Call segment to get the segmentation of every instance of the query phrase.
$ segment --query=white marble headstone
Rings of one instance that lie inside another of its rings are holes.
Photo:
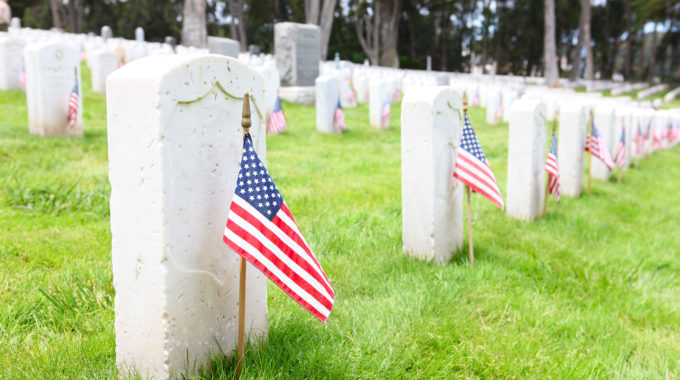
[[[546,106],[542,101],[533,99],[522,99],[513,103],[510,112],[508,155],[507,215],[514,218],[525,220],[529,220],[541,215],[543,210],[545,189],[546,133]]]
[[[403,248],[407,254],[439,263],[448,261],[456,251],[462,247],[463,239],[463,185],[453,177],[456,156],[463,124],[461,96],[451,87],[424,87],[412,86],[402,101],[401,125],[402,167],[402,202]]]
[[[325,75],[317,78],[315,82],[316,92],[316,96],[315,100],[316,104],[316,127],[319,132],[326,133],[336,134],[343,133],[341,129],[334,125],[334,116],[340,96],[340,81],[335,75]]]
[[[382,79],[374,79],[369,82],[369,120],[371,127],[379,129],[389,129],[389,120],[387,124],[383,123],[382,116],[383,107],[386,102],[391,104],[392,94],[392,85],[391,81]]]
[[[10,36],[6,37],[0,37],[0,89],[5,90],[23,88],[19,81],[19,75],[21,71],[23,63],[23,52],[25,44],[22,39]]]
[[[24,57],[26,76],[26,91],[29,122],[29,132],[43,136],[83,136],[83,113],[82,84],[80,78],[80,62],[77,50],[69,45],[54,41],[47,41],[28,45],[24,50]],[[76,84],[78,85],[79,109],[77,120],[74,128],[69,128],[68,117],[69,99]]]
[[[150,57],[132,62],[110,75],[107,81],[107,98],[109,173],[111,185],[111,212],[113,279],[116,295],[115,310],[116,360],[121,371],[138,370],[144,378],[165,379],[184,376],[207,362],[215,352],[234,350],[237,342],[239,275],[239,256],[222,243],[228,208],[236,185],[243,143],[241,123],[242,97],[246,90],[251,94],[252,134],[258,155],[264,161],[266,157],[265,128],[263,111],[264,87],[261,75],[234,59],[218,55],[184,56],[171,55]],[[267,335],[267,277],[248,263],[246,293],[246,334],[252,341]]]
[[[238,41],[232,39],[212,36],[208,36],[207,42],[209,51],[212,54],[218,54],[228,56],[235,58],[239,58],[240,46]]]
[[[567,196],[578,197],[581,193],[583,188],[584,166],[584,161],[587,124],[589,121],[589,107],[585,104],[578,102],[567,103],[561,107],[559,119],[558,159],[560,174],[560,193]]]

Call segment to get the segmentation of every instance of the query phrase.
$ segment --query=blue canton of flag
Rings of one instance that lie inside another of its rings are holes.
[[[275,216],[281,207],[281,196],[266,169],[256,154],[252,145],[252,139],[247,133],[244,144],[241,169],[238,176],[237,186],[235,192],[239,195],[254,208],[258,210],[262,215],[270,220]]]

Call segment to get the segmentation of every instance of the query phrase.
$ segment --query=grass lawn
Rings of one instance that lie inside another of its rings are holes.
[[[473,204],[476,268],[467,267],[467,251],[459,252],[449,264],[434,265],[406,257],[401,251],[400,106],[394,105],[390,130],[380,131],[368,127],[368,106],[345,110],[349,132],[339,137],[316,133],[314,108],[283,102],[289,125],[285,133],[268,137],[268,168],[334,286],[338,300],[325,327],[270,282],[269,287],[269,341],[256,351],[247,351],[244,378],[454,378],[659,379],[680,374],[680,148],[654,153],[624,174],[622,183],[593,181],[593,194],[575,199],[565,197],[559,206],[551,198],[546,219],[528,223],[510,219],[488,201],[475,194]],[[116,378],[114,320],[109,228],[105,98],[91,92],[88,70],[84,68],[85,135],[84,139],[42,138],[28,134],[25,98],[22,91],[0,91],[0,355],[0,379],[79,379]],[[470,117],[505,195],[508,125],[486,126],[481,108],[470,110]],[[219,358],[202,378],[232,378],[236,367],[232,360]]]

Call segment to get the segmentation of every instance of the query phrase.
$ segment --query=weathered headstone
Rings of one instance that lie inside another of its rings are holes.
[[[105,25],[101,29],[101,36],[105,41],[113,37],[112,30],[110,27]]]
[[[211,54],[218,54],[227,56],[235,58],[238,58],[240,47],[239,42],[232,39],[212,36],[208,36],[208,49]]]
[[[80,69],[78,51],[69,45],[53,41],[29,44],[24,50],[24,57],[26,76],[26,90],[29,124],[29,132],[43,136],[83,136],[83,123],[82,88],[80,78]],[[73,128],[69,128],[68,113],[70,96],[77,83],[79,102],[77,120]]]
[[[106,94],[106,80],[107,76],[117,69],[119,64],[116,54],[107,49],[102,49],[88,54],[91,65],[92,90],[97,93]]]
[[[23,52],[25,44],[21,39],[10,36],[6,37],[0,37],[0,89],[5,90],[20,88],[23,88],[19,81],[19,75],[22,69],[23,61]]]
[[[173,51],[177,46],[177,41],[175,37],[171,36],[166,36],[164,40],[164,43],[169,46],[170,46]]]
[[[460,95],[450,87],[419,87],[415,86],[410,88],[402,103],[401,123],[402,169],[402,200],[403,250],[410,255],[439,263],[447,261],[451,258],[453,253],[462,247],[463,239],[463,185],[452,177],[463,123],[462,116],[462,107]]]
[[[369,81],[367,77],[363,75],[357,75],[359,76],[354,76],[353,81],[354,88],[356,92],[356,98],[358,103],[365,104],[369,102]]]
[[[392,84],[389,80],[379,79],[374,79],[369,82],[369,121],[371,126],[378,129],[385,129],[389,128],[389,123],[384,123],[383,116],[383,110],[386,103],[390,104],[392,97]]]
[[[275,53],[277,65],[283,86],[313,86],[316,78],[319,74],[320,48],[320,30],[318,26],[309,24],[301,24],[286,22],[275,24]]]
[[[502,94],[500,89],[495,87],[490,89],[487,93],[486,100],[486,123],[493,125],[498,124],[500,117],[500,111],[502,104]]]
[[[21,19],[17,17],[13,17],[11,20],[10,28],[15,29],[20,29],[21,27]]]
[[[426,71],[432,71],[432,58],[429,54],[427,57],[426,64]]]
[[[243,139],[241,125],[242,95],[247,91],[251,94],[252,126],[250,130],[258,155],[264,160],[266,153],[263,107],[264,89],[260,75],[235,59],[216,55],[188,56],[151,56],[134,62],[109,75],[107,84],[109,176],[111,184],[111,211],[113,282],[116,294],[115,315],[116,361],[122,372],[135,368],[144,377],[160,379],[186,375],[208,361],[216,351],[232,351],[237,341],[239,278],[239,256],[222,243],[222,236],[240,165]],[[267,336],[266,277],[248,263],[246,291],[246,336],[252,340]]]
[[[531,99],[522,99],[512,103],[509,127],[507,187],[507,216],[523,220],[529,220],[541,215],[544,203],[545,191],[546,132],[546,107],[542,101]]]
[[[594,109],[594,122],[611,157],[613,158],[615,146],[614,142],[615,140],[615,110],[613,106],[606,103],[597,105]],[[592,178],[608,181],[611,175],[611,172],[603,162],[595,157],[591,157],[591,172]]]
[[[144,42],[145,40],[145,34],[144,29],[140,26],[138,26],[135,30],[135,40],[138,42]]]
[[[254,69],[260,73],[264,80],[264,110],[267,121],[271,115],[272,115],[276,99],[278,95],[278,90],[280,86],[280,81],[278,71],[273,67],[263,66],[265,67],[254,67]]]
[[[330,75],[325,75],[317,78],[315,82],[316,84],[316,126],[318,131],[324,133],[338,134],[343,133],[341,129],[334,125],[334,116],[340,95],[340,81],[336,76]]]
[[[585,145],[586,143],[587,124],[589,121],[589,107],[582,103],[574,102],[572,103],[565,103],[561,108],[559,119],[558,159],[560,174],[560,193],[568,196],[577,197],[581,194],[583,187]]]

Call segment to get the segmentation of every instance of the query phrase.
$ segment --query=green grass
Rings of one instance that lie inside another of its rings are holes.
[[[399,106],[393,106],[392,129],[382,132],[369,127],[367,106],[345,110],[349,132],[339,137],[315,132],[313,107],[283,103],[290,126],[284,134],[268,137],[268,167],[333,285],[338,299],[325,327],[270,282],[268,342],[247,354],[244,378],[537,378],[587,378],[658,379],[680,374],[680,203],[676,200],[680,182],[680,148],[656,152],[625,173],[622,183],[593,181],[593,196],[566,198],[557,206],[551,198],[546,219],[528,223],[513,220],[478,195],[473,196],[476,268],[468,268],[466,251],[459,252],[449,264],[435,265],[409,258],[402,253]],[[84,379],[116,377],[112,277],[111,273],[105,111],[104,97],[91,92],[88,72],[84,69],[85,138],[40,138],[28,134],[25,100],[22,91],[0,91],[0,243],[0,379]],[[471,109],[470,116],[504,195],[507,178],[507,125],[486,126],[482,109]],[[232,360],[220,356],[201,378],[232,378],[236,369]]]

